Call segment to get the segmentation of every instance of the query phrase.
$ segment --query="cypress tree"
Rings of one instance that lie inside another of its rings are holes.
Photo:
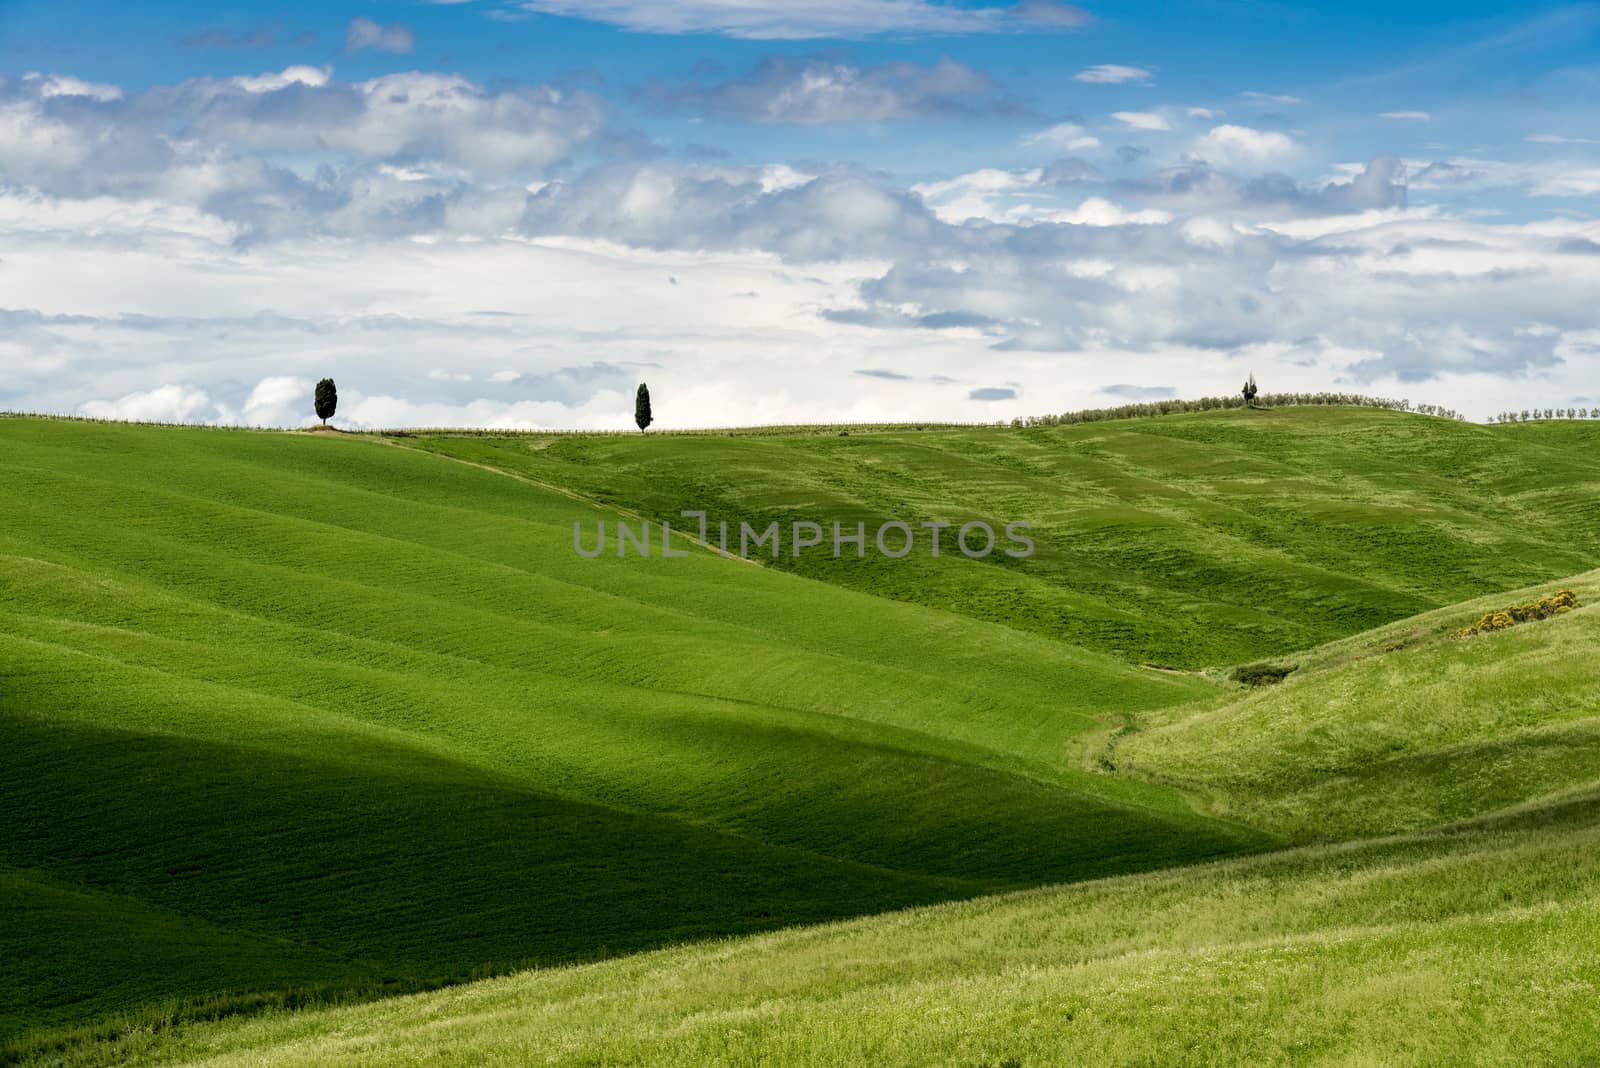
[[[315,414],[321,419],[324,425],[335,413],[337,405],[337,391],[333,378],[324,378],[315,386],[314,405]]]
[[[636,395],[635,414],[635,422],[642,433],[653,421],[650,396],[647,384],[641,383],[638,387]]]

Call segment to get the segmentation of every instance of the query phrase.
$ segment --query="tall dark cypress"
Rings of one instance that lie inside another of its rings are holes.
[[[635,422],[642,433],[653,421],[650,396],[648,386],[642,382],[638,387],[636,395],[635,414]]]
[[[337,391],[333,378],[324,378],[315,386],[314,403],[315,414],[321,419],[324,425],[335,413],[337,405]]]

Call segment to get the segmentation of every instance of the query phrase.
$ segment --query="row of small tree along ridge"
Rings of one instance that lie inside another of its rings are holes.
[[[1454,410],[1431,404],[1413,404],[1408,400],[1397,400],[1353,394],[1328,392],[1310,393],[1262,393],[1248,398],[1242,393],[1225,397],[1203,397],[1196,400],[1173,399],[1127,404],[1109,408],[1087,409],[1059,414],[1016,418],[1010,424],[1015,427],[1067,425],[1117,419],[1250,407],[1267,408],[1297,406],[1361,406],[1409,412],[1463,421],[1464,416]]]
[[[1600,418],[1600,407],[1592,408],[1569,408],[1552,408],[1501,412],[1489,417],[1488,423],[1513,423],[1539,420]]]

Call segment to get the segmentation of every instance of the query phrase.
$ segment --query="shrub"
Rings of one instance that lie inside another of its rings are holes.
[[[1296,669],[1297,665],[1281,665],[1264,662],[1236,667],[1229,677],[1233,681],[1254,687],[1277,684]]]
[[[1563,590],[1534,602],[1484,614],[1473,626],[1462,628],[1456,631],[1456,636],[1462,638],[1505,629],[1521,623],[1548,619],[1554,616],[1572,611],[1580,604],[1571,590]]]

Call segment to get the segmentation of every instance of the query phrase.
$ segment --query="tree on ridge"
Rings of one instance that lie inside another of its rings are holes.
[[[635,421],[640,431],[644,432],[653,421],[650,396],[647,384],[641,383],[636,391]]]
[[[337,405],[337,392],[334,380],[330,378],[324,378],[316,384],[314,396],[314,406],[315,414],[321,419],[324,426],[335,413]]]

